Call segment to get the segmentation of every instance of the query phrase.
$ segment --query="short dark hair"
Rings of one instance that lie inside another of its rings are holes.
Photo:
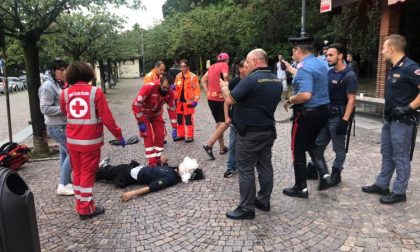
[[[332,48],[336,49],[338,53],[343,55],[343,59],[346,59],[347,55],[347,50],[344,44],[338,43],[335,43],[331,44],[328,48],[328,49]]]
[[[51,63],[50,68],[50,70],[55,71],[58,69],[63,68],[63,67],[66,68],[68,67],[68,62],[65,61],[60,59],[56,59]]]
[[[163,81],[168,81],[169,84],[173,83],[174,80],[171,79],[173,79],[172,76],[166,73],[162,75],[160,79],[160,84],[162,84],[165,82]]]
[[[181,65],[183,63],[189,67],[190,65],[188,60],[186,59],[182,59],[180,62]]]
[[[191,175],[190,180],[200,180],[205,178],[205,176],[203,170],[200,168],[198,168],[194,170]]]
[[[389,46],[391,46],[397,51],[401,52],[405,52],[407,44],[407,42],[404,36],[397,34],[393,34],[386,37],[386,40],[385,40]]]
[[[95,75],[94,71],[91,65],[85,62],[81,61],[75,61],[71,63],[67,69],[66,74],[66,81],[71,85],[72,85],[79,81],[89,82],[95,79]]]
[[[157,68],[164,64],[162,61],[157,61],[154,66],[156,68]]]

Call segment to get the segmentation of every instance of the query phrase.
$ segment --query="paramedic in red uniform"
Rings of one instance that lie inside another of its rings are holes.
[[[143,85],[133,103],[132,109],[138,124],[140,133],[140,136],[144,138],[145,151],[149,166],[154,166],[161,165],[161,156],[163,151],[165,134],[163,116],[163,106],[166,102],[168,105],[168,112],[173,130],[176,130],[176,118],[174,96],[173,92],[170,88],[170,84],[167,75],[163,75],[160,79],[160,81],[155,80]]]
[[[62,92],[60,103],[62,112],[67,116],[67,147],[69,152],[71,165],[73,173],[73,186],[76,202],[76,210],[79,214],[81,220],[87,219],[101,214],[105,212],[104,206],[95,206],[92,195],[93,188],[95,180],[95,176],[100,159],[100,149],[103,144],[103,126],[104,124],[119,141],[121,146],[125,147],[125,142],[120,129],[115,122],[103,93],[100,89],[89,84],[95,77],[94,71],[90,65],[84,62],[79,61],[75,61],[67,68],[66,79],[71,86]]]

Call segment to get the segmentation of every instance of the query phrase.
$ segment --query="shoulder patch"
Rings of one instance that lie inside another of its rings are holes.
[[[414,75],[415,74],[420,76],[420,69],[418,69],[414,71]]]
[[[301,62],[298,64],[297,65],[298,70],[299,68],[303,68],[304,66],[304,62]]]

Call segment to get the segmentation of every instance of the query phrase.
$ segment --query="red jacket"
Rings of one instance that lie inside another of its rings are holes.
[[[109,108],[105,97],[101,89],[90,85],[84,82],[77,82],[77,83],[64,90],[61,95],[60,104],[62,112],[67,116],[67,148],[73,150],[83,152],[87,152],[99,149],[103,144],[103,126],[104,124],[117,139],[121,139],[122,137],[121,129],[117,126]]]
[[[170,89],[167,95],[163,96],[159,93],[159,84],[154,82],[150,82],[143,85],[139,91],[137,96],[133,102],[132,109],[135,116],[137,122],[141,122],[143,117],[147,118],[152,119],[157,116],[162,116],[163,106],[166,102],[168,105],[168,112],[172,127],[175,128],[176,126],[176,112],[175,114],[176,105],[174,101],[174,93]]]

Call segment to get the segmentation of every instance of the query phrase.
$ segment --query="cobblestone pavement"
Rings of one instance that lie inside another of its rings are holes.
[[[195,120],[197,127],[195,141],[190,144],[169,141],[164,150],[170,156],[170,164],[174,165],[187,155],[198,160],[206,175],[205,180],[182,184],[123,203],[119,197],[123,191],[138,188],[134,185],[124,190],[103,182],[95,184],[94,195],[96,203],[106,206],[106,214],[88,221],[80,221],[74,209],[74,198],[55,195],[58,173],[57,160],[29,163],[19,172],[34,191],[41,244],[44,251],[410,251],[420,251],[420,217],[419,150],[416,154],[406,202],[390,206],[379,204],[379,196],[363,194],[360,187],[373,182],[380,166],[379,137],[377,132],[358,129],[352,141],[341,184],[336,188],[320,192],[316,190],[317,182],[309,181],[310,199],[301,199],[286,197],[281,192],[284,187],[294,184],[290,147],[290,122],[277,124],[278,137],[273,148],[273,157],[275,184],[271,202],[271,212],[257,211],[255,220],[235,221],[225,218],[225,212],[237,206],[239,199],[237,176],[227,179],[223,178],[226,156],[216,155],[216,161],[209,161],[201,146],[205,143],[214,125],[207,103],[203,98],[198,106]],[[131,103],[140,85],[139,80],[123,80],[107,95],[112,111],[126,138],[137,133],[135,120],[131,112]],[[107,144],[102,148],[102,156],[112,156],[111,163],[129,162],[131,158],[145,163],[143,144],[139,143],[125,148],[111,146]],[[280,106],[275,116],[279,122],[288,116]],[[330,165],[333,160],[330,149],[326,155]],[[110,141],[111,135],[106,131],[106,139]],[[218,145],[214,150],[218,154]]]

